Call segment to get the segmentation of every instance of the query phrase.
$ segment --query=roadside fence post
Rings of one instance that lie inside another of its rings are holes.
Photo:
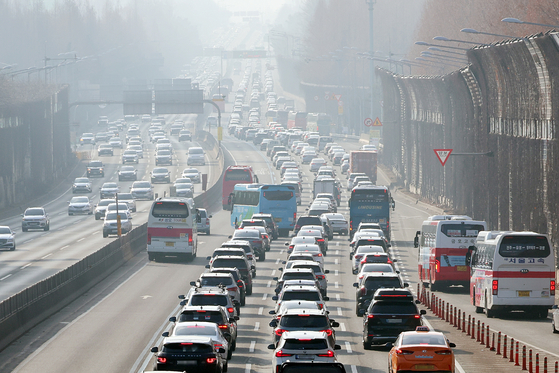
[[[497,340],[497,348],[496,355],[501,355],[501,333],[499,330]]]
[[[463,311],[462,316],[462,332],[466,332],[465,323],[465,311]]]
[[[526,367],[526,346],[524,345],[522,349],[522,370],[527,370]]]
[[[511,338],[510,341],[509,362],[514,362],[514,338]]]
[[[491,352],[495,350],[494,345],[494,332],[493,335],[493,347],[490,346],[490,336],[489,338],[490,332],[490,328],[488,324],[486,327],[486,348],[489,348]]]
[[[505,333],[503,340],[504,338],[503,351],[503,358],[507,359],[507,336]]]
[[[519,361],[519,342],[517,341],[516,340],[515,357],[515,366],[520,366]]]

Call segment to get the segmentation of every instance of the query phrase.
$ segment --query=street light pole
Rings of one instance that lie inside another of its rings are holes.
[[[371,55],[374,50],[374,6],[377,0],[365,0],[368,5],[369,15],[369,34],[370,44],[369,48]],[[375,102],[375,82],[374,61],[370,58],[370,81],[371,99],[370,118],[374,120],[375,116],[375,108],[374,110]]]
[[[507,18],[503,18],[501,21],[503,22],[512,23],[522,24],[535,25],[539,26],[555,28],[559,28],[559,26],[558,25],[554,25],[537,23],[532,22],[522,21],[516,18],[512,18],[508,17]]]

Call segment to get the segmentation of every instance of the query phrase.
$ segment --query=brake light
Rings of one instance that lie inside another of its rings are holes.
[[[285,353],[281,350],[280,350],[276,352],[275,356],[278,357],[287,357],[292,356],[294,355]]]
[[[193,345],[193,343],[192,343],[184,342],[186,343],[181,343],[181,345]]]
[[[326,329],[328,330],[321,330],[321,332],[325,332],[328,336],[331,336],[333,332],[332,331],[331,329]]]
[[[389,264],[393,264],[393,263],[390,258],[387,258],[387,263]]]
[[[414,315],[415,320],[416,319],[420,319],[422,317],[419,315]]]
[[[157,359],[159,363],[165,363],[167,362],[167,358],[165,357],[158,357]]]
[[[325,279],[325,275],[316,275],[316,278],[320,280],[321,279]]]
[[[492,294],[494,295],[498,295],[498,280],[492,280]]]
[[[216,348],[223,347],[223,345],[219,343],[215,343],[214,346]]]
[[[281,336],[286,330],[282,329],[277,329],[276,328],[275,333],[277,336]]]
[[[364,255],[355,255],[354,259],[356,260],[360,260],[363,256]],[[362,261],[361,263],[363,263]]]
[[[150,245],[151,243],[151,234],[148,233],[147,238],[147,244]]]
[[[225,324],[220,324],[218,325],[219,329],[228,329],[228,326]]]
[[[215,357],[211,358],[213,357],[210,357],[206,359],[206,363],[211,364],[215,364],[217,359]]]
[[[318,354],[319,357],[334,357],[334,352],[331,350],[327,350],[329,351],[325,354]]]
[[[232,307],[228,307],[227,309],[230,314],[232,314],[234,312],[234,308]]]
[[[437,354],[442,355],[451,355],[452,353],[452,351],[450,350],[439,350],[434,352]]]
[[[555,295],[555,291],[556,285],[555,280],[550,280],[550,295]]]
[[[435,270],[438,274],[440,271],[440,262],[437,258],[435,261]]]
[[[320,257],[324,256],[323,255],[322,253],[316,253],[318,254],[313,254],[313,256]]]
[[[353,230],[353,223],[351,219],[350,222],[350,230]]]
[[[297,316],[302,317],[308,317],[311,315],[309,314],[300,314]]]
[[[409,355],[413,354],[413,351],[400,349],[397,349],[396,352],[396,354],[401,355]]]
[[[365,296],[367,293],[367,289],[366,287],[362,287],[360,290],[360,296]]]
[[[267,239],[270,237],[266,234],[262,236],[265,238]]]
[[[373,319],[374,317],[374,315],[370,314],[366,317],[368,317],[368,319]]]
[[[188,240],[188,245],[191,246],[192,246],[193,242],[193,238],[192,236],[194,235],[190,234]]]
[[[231,286],[233,287],[229,287],[228,290],[231,291],[236,291],[239,289],[235,286]]]

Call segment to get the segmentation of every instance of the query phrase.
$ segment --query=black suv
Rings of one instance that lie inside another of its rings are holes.
[[[412,293],[408,289],[394,288],[387,288],[377,290],[367,311],[363,316],[363,345],[366,350],[374,344],[384,344],[388,342],[394,342],[400,333],[406,331],[415,331],[416,327],[423,325],[421,315],[427,314],[425,310],[419,311],[416,305],[419,301],[414,301]]]
[[[302,216],[297,219],[297,221],[294,230],[294,234],[297,235],[297,234],[301,228],[302,227],[308,225],[322,226],[322,221],[319,216]]]
[[[219,268],[213,268],[209,273],[227,273],[231,274],[236,282],[239,289],[241,297],[240,302],[240,306],[245,306],[246,300],[246,286],[244,281],[240,272],[237,268],[217,267]]]
[[[272,233],[272,237],[275,241],[279,236],[279,229],[276,223],[272,214],[269,214],[260,213],[256,214],[253,214],[252,219],[260,219],[265,221],[269,228],[270,227],[271,227]]]
[[[211,266],[206,264],[206,267],[212,271],[216,268],[220,268],[224,267],[228,268],[232,268],[236,267],[239,271],[246,286],[246,295],[252,295],[252,267],[246,259],[242,257],[228,256],[217,256],[212,262]]]
[[[237,337],[237,320],[239,320],[238,316],[230,316],[223,306],[184,306],[178,317],[174,317],[169,318],[169,321],[174,323],[178,322],[197,321],[211,322],[217,324],[222,331],[229,333],[227,339],[232,351],[234,351],[236,347]]]
[[[354,283],[353,286],[357,288],[356,297],[356,315],[361,316],[365,313],[376,291],[381,288],[404,288],[410,285],[407,283],[403,283],[400,277],[397,273],[375,272],[365,273],[365,277],[358,283]]]
[[[97,176],[104,177],[104,167],[102,162],[98,160],[93,160],[88,163],[87,168],[87,177]]]
[[[154,369],[160,371],[186,371],[194,373],[219,373],[227,371],[227,363],[221,356],[225,351],[224,347],[215,348],[210,337],[198,336],[176,336],[164,338],[161,350],[157,347],[153,347],[150,351],[156,354],[156,360]]]

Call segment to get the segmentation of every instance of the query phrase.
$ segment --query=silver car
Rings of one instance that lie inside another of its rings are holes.
[[[72,193],[91,193],[92,191],[91,183],[88,177],[79,177],[74,180],[74,182],[72,186]]]
[[[198,232],[203,232],[207,234],[208,235],[210,234],[211,226],[210,220],[212,217],[212,215],[209,215],[206,209],[205,209],[199,208],[201,209],[198,209],[200,217],[200,219],[197,224],[197,228]]]
[[[135,181],[130,188],[130,192],[135,199],[141,199],[154,200],[154,193],[152,184],[148,181]]]
[[[7,248],[11,251],[16,250],[15,232],[11,230],[12,229],[8,226],[0,226],[0,248],[5,249],[3,248]]]
[[[205,165],[205,157],[204,150],[200,147],[190,147],[188,151],[187,165]]]
[[[43,207],[32,207],[26,209],[22,216],[22,231],[26,232],[30,229],[41,229],[47,232],[50,228],[50,219],[48,214]]]
[[[115,212],[107,211],[104,221],[103,228],[103,237],[105,238],[112,234],[118,234],[118,229],[117,216],[120,216],[121,232],[123,234],[130,232],[132,229],[132,224],[131,219],[133,218],[128,216],[127,212],[118,212],[118,214]]]
[[[132,194],[130,193],[118,193],[117,196],[119,202],[123,202],[127,204],[128,205],[128,209],[132,212],[136,212],[137,209],[135,200]]]
[[[89,214],[89,215],[93,214],[93,206],[91,202],[87,196],[77,196],[72,198],[69,202],[68,211],[68,215],[81,214]]]

